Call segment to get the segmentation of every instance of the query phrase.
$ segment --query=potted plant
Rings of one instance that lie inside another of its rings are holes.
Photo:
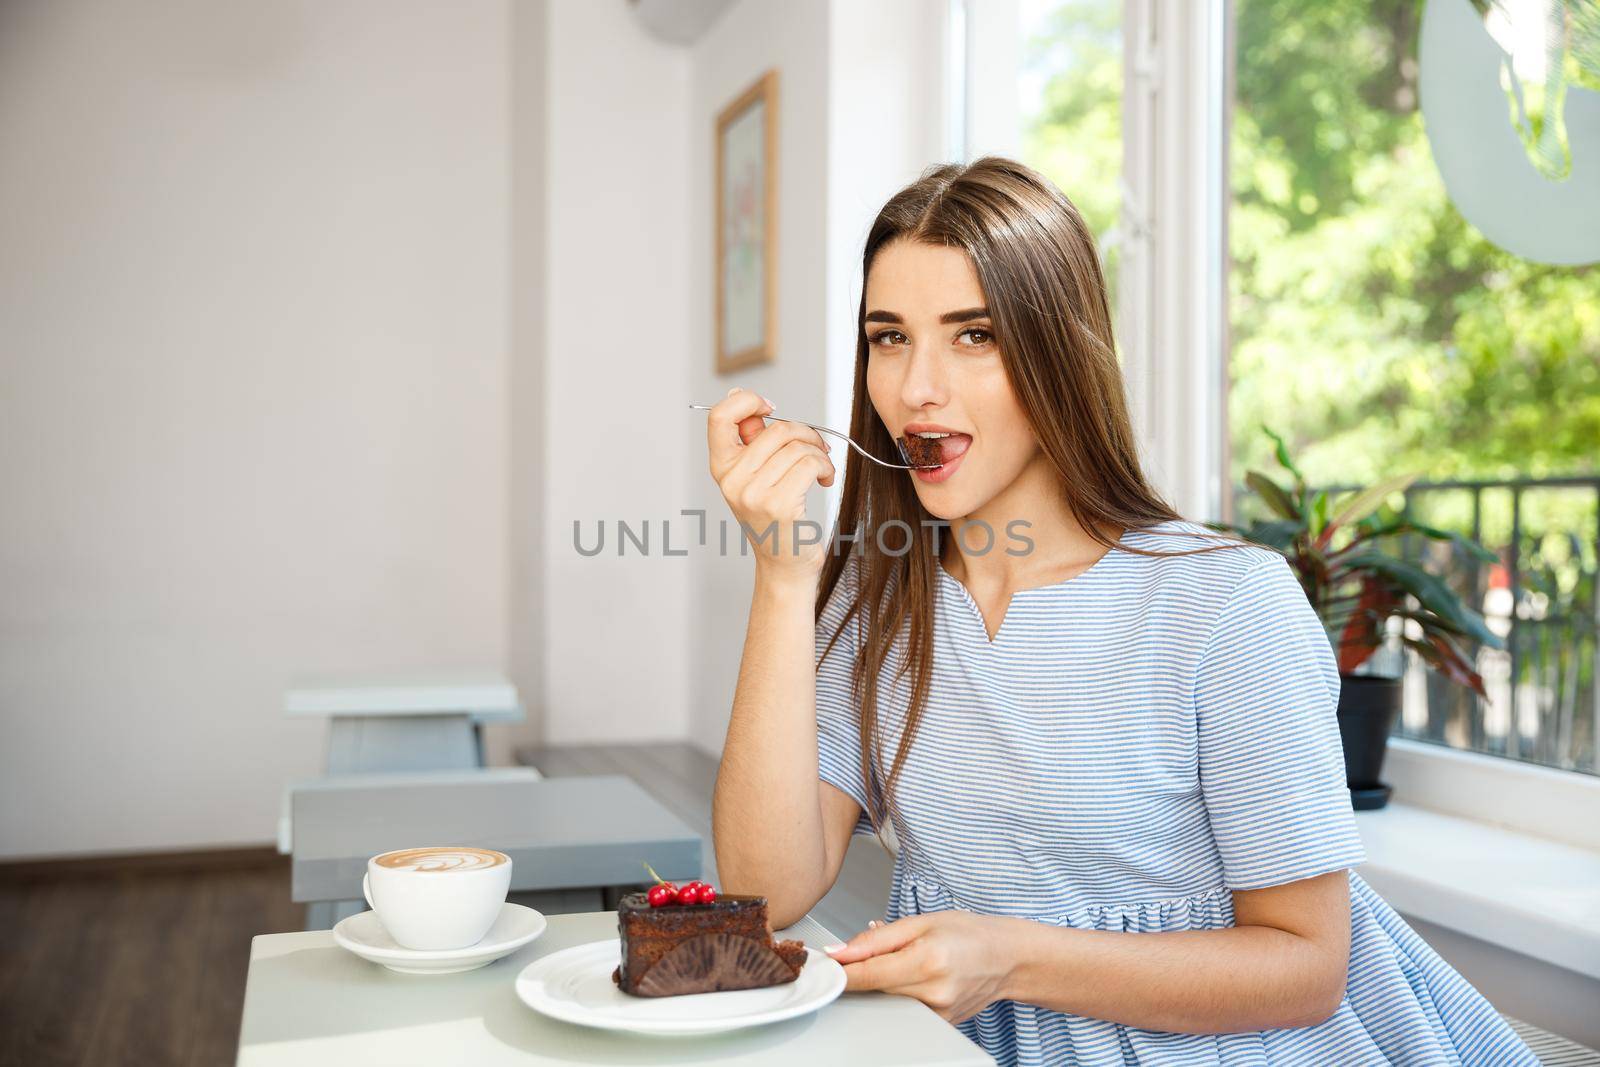
[[[1385,539],[1407,534],[1453,543],[1454,551],[1493,563],[1498,557],[1467,537],[1427,526],[1384,505],[1388,497],[1407,488],[1417,477],[1414,473],[1387,479],[1334,503],[1327,490],[1311,491],[1280,436],[1263,426],[1275,443],[1277,460],[1294,481],[1288,490],[1260,471],[1249,471],[1245,482],[1272,514],[1243,526],[1221,523],[1206,524],[1283,553],[1291,565],[1333,643],[1341,679],[1338,717],[1353,806],[1358,810],[1382,808],[1391,793],[1380,777],[1388,737],[1400,708],[1401,678],[1356,671],[1389,641],[1393,628],[1403,646],[1416,652],[1431,669],[1487,698],[1469,648],[1474,643],[1501,649],[1503,643],[1439,576],[1381,549]]]

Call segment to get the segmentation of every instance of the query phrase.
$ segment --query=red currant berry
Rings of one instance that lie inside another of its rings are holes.
[[[715,902],[717,898],[717,893],[715,889],[708,885],[701,887],[699,898],[701,904],[711,904]]]
[[[678,890],[670,883],[659,883],[650,887],[647,893],[648,904],[652,907],[661,907],[675,902]]]
[[[690,883],[677,891],[676,897],[677,903],[684,905],[691,905],[699,903],[701,899],[701,891],[699,885],[695,883]]]

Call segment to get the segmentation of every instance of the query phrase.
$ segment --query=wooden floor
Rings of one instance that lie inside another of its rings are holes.
[[[264,850],[227,868],[105,869],[66,864],[57,869],[0,870],[0,1064],[30,1067],[103,1064],[213,1067],[234,1062],[250,939],[255,934],[301,929],[303,909],[290,903],[288,859]]]
[[[711,831],[711,799],[717,766],[714,758],[688,744],[568,746],[518,751],[518,761],[533,766],[548,776],[619,774],[629,777],[700,834],[705,847],[703,878],[716,883],[716,870]],[[812,917],[835,934],[845,938],[863,929],[870,918],[881,918],[888,898],[892,858],[874,838],[855,836],[835,886],[811,912]]]
[[[162,861],[71,861],[59,864],[0,865],[0,1066],[113,1065],[120,1067],[213,1067],[234,1062],[250,941],[254,935],[303,929],[304,908],[289,901],[289,860],[262,848],[220,856],[170,857]],[[518,757],[549,776],[620,774],[630,777],[701,835],[705,844],[703,879],[717,881],[709,820],[716,761],[688,745],[562,747],[521,752]],[[875,840],[858,836],[852,845],[838,883],[811,914],[835,935],[850,936],[881,915],[887,898],[891,859]]]

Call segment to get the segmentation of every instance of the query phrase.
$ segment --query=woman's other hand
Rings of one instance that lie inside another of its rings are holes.
[[[948,1021],[958,1023],[977,1014],[995,1000],[1006,999],[1004,988],[1010,972],[1010,955],[1005,948],[1015,920],[954,910],[908,916],[891,923],[872,926],[837,948],[828,946],[829,955],[844,966],[849,991],[878,990],[910,996],[923,1002]]]

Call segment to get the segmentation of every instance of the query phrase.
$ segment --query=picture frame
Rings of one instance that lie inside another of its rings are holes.
[[[776,360],[776,330],[778,72],[770,69],[718,113],[716,121],[714,226],[715,232],[715,373],[725,374]]]

